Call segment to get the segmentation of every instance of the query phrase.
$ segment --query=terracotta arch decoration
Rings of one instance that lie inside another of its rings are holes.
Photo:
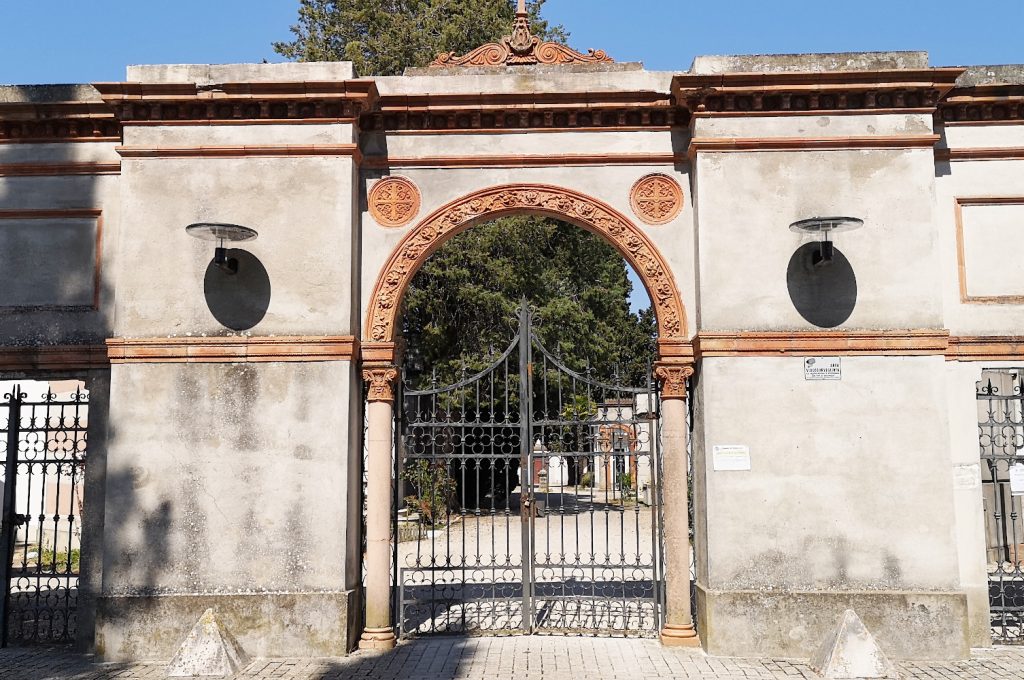
[[[595,199],[575,191],[554,186],[533,184],[515,184],[484,189],[455,200],[440,208],[421,221],[395,248],[379,276],[370,301],[365,332],[369,342],[390,342],[394,340],[397,312],[403,295],[414,275],[430,255],[449,239],[479,223],[508,215],[526,213],[548,216],[574,224],[602,236],[620,252],[638,273],[652,300],[658,324],[660,339],[685,339],[687,325],[682,300],[669,267],[648,237],[615,209]]]

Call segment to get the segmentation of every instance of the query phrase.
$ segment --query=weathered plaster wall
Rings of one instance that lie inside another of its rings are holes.
[[[865,225],[861,230],[835,235],[836,250],[847,258],[852,268],[856,302],[842,328],[941,328],[944,323],[939,286],[938,238],[933,226],[932,150],[771,151],[742,153],[699,153],[697,161],[700,287],[699,328],[705,330],[815,329],[815,325],[801,316],[793,303],[786,275],[795,250],[818,238],[790,231],[787,225],[798,220],[821,215],[846,215],[864,219]],[[826,306],[836,301],[821,299],[819,305]]]
[[[1024,303],[991,303],[961,302],[959,285],[955,203],[957,198],[1024,198],[1024,160],[960,160],[936,163],[936,216],[934,228],[938,236],[941,250],[942,293],[945,307],[945,322],[953,335],[1020,335],[1024,326]],[[949,125],[943,129],[943,141],[950,149],[1009,148],[1024,146],[1024,125]],[[1012,253],[993,253],[992,268],[1011,266]]]
[[[704,465],[697,468],[696,502],[704,512],[698,574],[706,620],[703,632],[709,651],[719,654],[809,656],[847,605],[857,610],[888,652],[898,657],[956,657],[966,653],[967,642],[956,617],[964,614],[956,540],[943,357],[843,357],[841,381],[804,381],[802,357],[784,358],[704,358],[699,383],[702,425],[699,435]],[[713,445],[744,444],[751,448],[751,471],[715,471],[712,462]],[[744,616],[751,626],[741,632],[733,626]]]
[[[337,655],[348,650],[348,607],[353,606],[357,581],[344,567],[351,544],[350,457],[359,453],[350,449],[350,401],[354,371],[349,361],[292,364],[221,364],[115,365],[111,371],[110,439],[108,443],[103,584],[96,649],[108,659],[168,658],[206,606],[214,606],[225,618],[226,625],[250,655]]]
[[[75,250],[62,258],[56,254],[49,270],[35,275],[32,282],[25,282],[34,289],[18,291],[18,280],[11,281],[7,296],[0,295],[0,336],[10,345],[100,343],[109,333],[113,301],[113,268],[116,261],[119,224],[119,179],[117,175],[93,175],[39,176],[0,176],[0,211],[23,211],[89,209],[102,210],[99,260],[94,257],[95,240],[82,237],[82,230],[70,231],[63,239],[60,234],[72,224],[65,220],[1,220],[0,230],[7,225],[38,232],[38,247],[41,258],[46,249]],[[73,143],[0,144],[0,164],[37,164],[116,163],[120,160],[112,143],[98,142]],[[69,302],[82,303],[84,291],[93,287],[96,263],[100,268],[99,304],[94,308],[60,309]],[[30,299],[38,306],[19,305]],[[82,219],[73,223],[82,227]]]
[[[317,157],[154,159],[125,158],[122,171],[124,232],[118,251],[121,259],[120,286],[132,294],[119,296],[114,335],[137,336],[223,334],[229,331],[211,314],[203,282],[215,245],[192,238],[183,231],[187,224],[199,221],[230,222],[257,229],[259,239],[236,246],[253,254],[266,270],[270,295],[264,317],[249,328],[234,328],[261,335],[353,334],[351,300],[352,234],[352,157]],[[350,143],[350,127],[310,125],[279,129],[275,126],[216,128],[149,128],[126,131],[126,145],[148,147],[193,145]]]

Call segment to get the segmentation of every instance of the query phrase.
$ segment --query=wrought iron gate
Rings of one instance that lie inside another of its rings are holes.
[[[663,605],[659,472],[658,399],[654,383],[635,388],[603,382],[573,370],[541,344],[531,328],[532,316],[524,303],[516,337],[486,368],[447,386],[401,391],[397,443],[396,506],[396,618],[403,636],[433,633],[521,633],[655,635],[660,627]]]
[[[1010,475],[1015,465],[1024,473],[1024,369],[985,370],[977,387],[979,431],[986,538],[991,625],[993,641],[1005,644],[1024,644],[1024,520],[1023,512],[1024,489],[1018,491],[1016,485],[1011,486]]]
[[[49,643],[74,641],[77,631],[77,609],[80,555],[80,541],[86,450],[88,394],[79,387],[70,393],[57,395],[50,391],[33,401],[16,386],[0,403],[0,446],[3,454],[2,515],[0,519],[0,577],[5,588],[0,602],[1,644],[35,642]]]

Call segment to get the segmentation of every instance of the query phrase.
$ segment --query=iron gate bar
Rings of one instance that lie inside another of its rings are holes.
[[[6,647],[8,643],[8,614],[10,603],[10,583],[14,556],[15,530],[18,525],[15,515],[15,496],[16,488],[14,483],[17,473],[17,452],[19,448],[20,401],[26,396],[20,392],[20,387],[16,384],[10,393],[6,395],[8,421],[6,427],[7,431],[4,468],[5,472],[3,496],[2,517],[0,525],[0,568],[2,572],[3,596],[0,600],[0,647]]]
[[[38,400],[29,400],[17,385],[7,399],[8,418],[5,428],[5,470],[3,527],[0,531],[4,592],[2,617],[3,635],[0,642],[73,642],[77,634],[77,609],[80,555],[80,544],[76,546],[76,522],[81,519],[75,505],[82,503],[80,465],[85,464],[88,394],[79,387],[65,399],[49,391]],[[25,525],[23,541],[18,539],[19,527]],[[67,542],[60,540],[66,529]],[[24,516],[18,512],[20,506],[25,509]]]
[[[983,470],[982,479],[983,501],[988,507],[985,517],[986,543],[991,630],[994,642],[1004,644],[1024,644],[1024,530],[1021,507],[1024,497],[1012,495],[1009,483],[1009,472],[1013,464],[1024,464],[1024,369],[989,369],[984,371],[976,389],[979,406],[979,445]]]
[[[518,311],[518,332],[506,349],[482,370],[445,386],[416,390],[403,385],[396,420],[396,498],[401,498],[403,482],[408,482],[407,510],[395,513],[396,623],[400,636],[443,632],[482,633],[604,633],[656,635],[664,606],[660,495],[659,419],[656,389],[627,387],[593,379],[569,368],[532,333],[532,315],[525,302]],[[641,472],[647,478],[642,512],[639,492]]]

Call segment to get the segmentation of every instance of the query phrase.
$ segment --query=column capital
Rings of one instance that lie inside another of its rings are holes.
[[[661,394],[663,399],[687,399],[686,380],[694,374],[694,365],[687,363],[675,363],[659,362],[655,367],[655,374],[663,386]]]
[[[371,402],[392,402],[394,398],[394,386],[398,376],[398,369],[392,365],[364,365],[362,372],[362,379],[368,383],[367,400]]]

